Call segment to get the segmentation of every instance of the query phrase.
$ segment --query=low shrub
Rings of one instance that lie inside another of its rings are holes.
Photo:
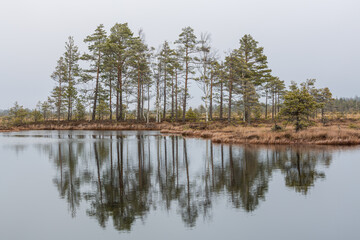
[[[280,131],[284,129],[280,126],[276,124],[272,127],[272,129],[270,130],[275,131]]]

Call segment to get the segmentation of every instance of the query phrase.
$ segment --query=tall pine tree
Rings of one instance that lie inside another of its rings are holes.
[[[65,47],[66,50],[64,54],[64,60],[67,74],[65,78],[65,81],[67,85],[65,86],[65,90],[67,109],[68,112],[67,119],[70,120],[72,119],[73,107],[74,104],[77,96],[77,88],[76,90],[77,79],[76,79],[80,74],[81,70],[78,62],[80,58],[80,54],[78,50],[78,47],[75,45],[73,37],[70,36],[68,39],[68,42],[66,42]]]
[[[179,44],[183,61],[185,66],[184,68],[185,74],[184,90],[183,99],[183,112],[182,121],[185,122],[186,107],[187,103],[188,93],[188,81],[193,68],[192,63],[193,59],[192,54],[195,53],[196,49],[196,37],[194,33],[194,30],[190,27],[186,27],[182,29],[182,33],[179,35],[179,39],[174,42],[177,44]]]
[[[95,120],[97,104],[98,104],[99,85],[100,73],[103,63],[103,53],[104,45],[107,39],[106,32],[102,24],[98,26],[93,34],[86,37],[84,40],[85,43],[88,43],[88,49],[90,53],[82,55],[82,59],[90,62],[90,68],[85,71],[90,75],[90,79],[95,79],[95,84],[93,100],[93,105],[92,120]],[[94,74],[95,72],[96,76],[91,76]]]

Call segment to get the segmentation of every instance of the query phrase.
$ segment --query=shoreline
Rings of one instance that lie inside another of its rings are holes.
[[[179,135],[187,137],[191,137],[209,139],[214,143],[235,144],[273,145],[324,145],[349,146],[360,145],[360,130],[337,126],[333,125],[324,127],[320,126],[316,126],[297,132],[290,128],[279,131],[272,131],[270,126],[256,126],[258,127],[249,126],[233,125],[221,122],[205,123],[170,123],[166,122],[160,123],[132,123],[124,122],[120,123],[116,122],[89,122],[83,121],[79,122],[73,121],[65,122],[45,122],[26,124],[11,128],[0,128],[0,132],[14,132],[34,130],[96,130],[101,131],[150,130],[160,131],[161,134],[168,135]]]

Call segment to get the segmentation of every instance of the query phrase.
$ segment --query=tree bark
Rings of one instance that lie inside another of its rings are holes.
[[[117,116],[117,121],[119,121],[123,120],[123,110],[122,101],[123,103],[122,98],[122,74],[121,67],[119,64],[117,68],[118,74],[118,84],[119,88],[118,90],[119,96],[119,100],[118,104],[119,112]]]
[[[99,50],[98,56],[97,67],[97,71],[96,82],[94,98],[93,109],[92,119],[93,121],[95,120],[97,104],[98,93],[99,85],[99,80],[100,68],[100,64],[101,54]]]
[[[265,98],[266,102],[265,105],[265,119],[267,119],[267,113],[268,103],[267,105],[268,99],[268,90],[266,90],[266,94]]]
[[[62,91],[61,78],[59,78],[59,92],[58,107],[58,122],[60,122],[61,113],[62,101]]]
[[[150,84],[148,84],[147,87],[147,91],[148,101],[147,116],[147,122],[149,125],[149,121],[150,107]]]
[[[178,121],[178,83],[177,70],[175,70],[175,120]]]
[[[109,81],[109,104],[110,116],[110,120],[112,120],[112,74],[110,74]]]
[[[223,120],[223,82],[221,79],[220,84],[220,115],[219,113],[220,120]]]
[[[183,114],[182,121],[185,122],[186,110],[186,105],[187,93],[188,75],[189,67],[188,58],[189,52],[188,54],[188,49],[186,49],[186,53],[185,58],[186,66],[185,71],[186,69],[185,78],[185,87],[184,92],[183,109]]]
[[[230,79],[229,86],[229,99],[228,114],[228,120],[230,123],[231,119],[231,113],[232,97],[232,79]]]
[[[213,117],[212,107],[213,109],[212,99],[213,101],[213,72],[211,72],[210,85],[210,97],[209,101],[210,99],[209,108],[209,115],[211,121]]]
[[[116,87],[117,85],[116,94],[116,114],[115,112],[116,116],[116,119],[118,122],[119,118],[118,120],[119,112],[119,82],[117,82]]]
[[[164,99],[163,114],[163,121],[167,120],[166,119],[166,93],[167,81],[166,83],[167,75],[167,66],[165,62],[164,78]]]
[[[141,113],[140,111],[141,105],[140,107],[141,101],[141,96],[140,81],[140,70],[138,66],[138,72],[137,70],[138,74],[137,93],[137,121],[139,122],[141,117]]]
[[[172,74],[172,79],[171,90],[172,94],[171,92],[171,121],[175,120],[174,119],[174,77]]]

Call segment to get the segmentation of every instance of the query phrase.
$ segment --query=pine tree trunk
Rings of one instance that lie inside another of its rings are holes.
[[[172,78],[171,91],[171,121],[175,120],[174,119],[174,77],[172,74]]]
[[[166,119],[166,89],[167,85],[166,81],[167,73],[167,67],[165,64],[164,79],[164,99],[163,114],[163,121],[167,120]]]
[[[160,120],[160,88],[159,90],[160,86],[160,78],[161,74],[159,69],[158,79],[157,77],[156,86],[156,120],[159,124]]]
[[[223,82],[221,79],[220,86],[220,115],[219,113],[220,120],[223,120]]]
[[[112,76],[110,73],[109,82],[109,104],[110,116],[110,120],[112,120],[112,80],[111,82],[112,78]]]
[[[119,104],[118,102],[119,108],[119,115],[117,115],[117,120],[119,121],[123,120],[123,106],[122,101],[123,103],[122,98],[122,75],[121,66],[118,66],[118,82],[119,90],[118,88],[119,96]]]
[[[206,69],[206,64],[204,64],[204,80],[205,88],[204,86],[205,92],[205,97],[204,101],[205,107],[205,121],[208,122],[209,114],[208,102],[209,94],[209,88],[206,80],[206,76],[207,72],[206,73],[207,67]]]
[[[267,119],[267,112],[268,108],[267,110],[268,106],[268,103],[267,105],[268,101],[268,92],[266,89],[266,94],[265,101],[266,99],[265,108],[265,119]]]
[[[182,121],[185,122],[186,108],[187,91],[188,77],[189,66],[188,63],[188,49],[186,49],[186,66],[185,71],[186,69],[185,84],[184,94],[183,105],[183,114]]]
[[[116,98],[116,118],[117,122],[119,120],[118,115],[119,117],[119,82],[117,82]]]
[[[248,94],[249,89],[248,88],[246,80],[245,82],[244,80],[243,87],[245,91],[243,91],[243,99],[244,111],[243,120],[246,124],[249,120],[249,111],[248,107],[249,108],[248,98],[249,92]],[[243,77],[244,79],[244,76]]]
[[[70,121],[71,119],[71,108],[72,108],[71,104],[72,98],[71,99],[71,94],[69,94],[68,99],[68,115],[67,120]],[[71,82],[69,82],[69,87],[71,87]]]
[[[277,113],[281,112],[280,111],[280,103],[279,90],[277,93]]]
[[[143,121],[145,119],[144,110],[144,104],[145,98],[144,93],[145,95],[143,80],[141,80],[141,117]]]
[[[210,99],[209,106],[209,117],[211,121],[213,117],[212,109],[213,107],[212,103],[213,97],[213,73],[211,73],[210,84],[210,97],[209,101]]]
[[[97,105],[98,92],[99,86],[99,82],[100,66],[100,61],[101,55],[99,50],[97,65],[97,71],[96,82],[94,98],[93,109],[92,119],[94,122],[95,118]]]
[[[275,90],[274,96],[275,100],[275,103],[274,107],[275,105],[274,110],[275,108],[274,113],[275,113],[274,116],[276,119],[277,111],[277,99],[276,94],[277,94]]]
[[[71,97],[71,93],[69,93],[68,100],[69,101],[68,104],[68,121],[71,120],[71,116],[72,108],[71,103],[72,99]],[[68,85],[71,89],[72,86],[72,79],[71,74],[72,70],[71,63],[69,63],[68,76]],[[70,59],[72,59],[72,52],[70,52],[69,60]]]
[[[274,90],[272,93],[272,119],[274,122]]]
[[[229,86],[229,102],[228,106],[229,104],[228,109],[228,120],[230,123],[231,119],[231,113],[232,97],[232,79],[230,79]]]
[[[140,110],[141,106],[140,107],[141,101],[141,96],[140,81],[140,70],[138,66],[138,79],[137,83],[138,81],[137,88],[137,121],[140,121],[141,115],[139,114],[141,114]]]
[[[177,71],[176,69],[175,76],[175,120],[178,121],[178,82],[177,75]]]
[[[61,113],[62,101],[62,90],[61,79],[59,79],[59,92],[58,107],[58,122],[60,122]]]
[[[147,87],[147,91],[148,101],[147,116],[147,122],[149,125],[149,121],[150,107],[150,84],[148,84]]]

